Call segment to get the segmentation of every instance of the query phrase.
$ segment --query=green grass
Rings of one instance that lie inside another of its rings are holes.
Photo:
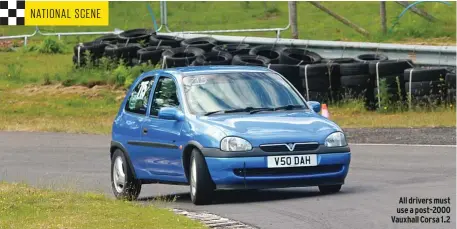
[[[36,53],[10,52],[0,52],[0,79],[4,84],[8,82],[20,84],[39,83],[44,83],[44,79],[48,77],[56,79],[59,77],[63,77],[73,68],[72,58],[72,54],[48,54],[50,55]]]
[[[112,122],[119,108],[119,104],[123,98],[123,90],[115,91],[107,87],[95,87],[91,89],[84,87],[58,87],[54,85],[40,87],[0,86],[0,97],[5,105],[0,107],[0,130],[17,131],[36,131],[82,133],[110,134]],[[456,127],[456,112],[455,107],[438,107],[432,110],[418,109],[406,112],[389,112],[385,113],[366,111],[362,104],[358,102],[348,102],[343,105],[329,106],[330,119],[336,121],[342,128],[363,127]]]
[[[306,2],[297,2],[299,39],[339,40],[362,41],[433,43],[440,43],[455,44],[456,38],[456,5],[453,1],[450,6],[435,2],[427,2],[416,5],[441,20],[438,22],[432,23],[411,12],[407,12],[400,20],[400,24],[395,27],[391,34],[383,35],[381,31],[379,12],[379,2],[322,2],[323,5],[369,31],[371,37],[365,37]],[[288,22],[288,9],[287,2],[250,2],[246,1],[234,2],[177,2],[173,1],[167,3],[168,9],[168,22],[170,29],[174,31],[263,28],[270,28],[285,27]],[[110,13],[109,26],[80,27],[60,26],[44,26],[39,29],[44,32],[85,31],[111,31],[115,28],[123,29],[144,28],[153,28],[153,22],[146,5],[152,6],[155,17],[160,25],[160,17],[159,2],[127,2],[110,2]],[[35,28],[32,26],[0,26],[0,35],[32,34]],[[405,8],[393,2],[386,2],[387,10],[387,21],[388,29],[392,26],[397,17]],[[230,35],[253,36],[261,36],[274,37],[274,32],[263,32],[261,33],[234,33]],[[89,41],[92,37],[79,37],[72,36],[63,38],[73,44],[78,41]],[[291,34],[289,30],[282,33],[282,37],[289,38]]]
[[[48,228],[86,229],[131,228],[168,228],[172,229],[179,228],[208,228],[198,222],[182,216],[176,215],[171,211],[165,209],[161,209],[150,205],[145,205],[129,202],[110,199],[100,194],[92,193],[77,193],[65,190],[55,191],[47,189],[42,189],[34,188],[21,184],[0,182],[0,228],[23,229]]]
[[[372,111],[368,111],[364,108],[363,103],[356,101],[349,101],[341,105],[329,106],[328,108],[330,115],[330,119],[334,121],[343,128],[398,128],[407,127],[411,128],[416,127],[456,127],[456,111],[455,104],[436,106],[434,108],[414,107],[410,110],[404,111],[384,111],[380,112]]]
[[[122,96],[122,92],[115,93],[109,88],[100,89],[81,87],[59,88],[56,86],[52,85],[48,87],[30,87],[30,88],[14,86],[4,87],[0,89],[0,98],[2,98],[2,106],[0,106],[0,129],[11,131],[45,131],[54,132],[87,133],[106,134],[110,132],[113,119],[118,110],[119,100]]]

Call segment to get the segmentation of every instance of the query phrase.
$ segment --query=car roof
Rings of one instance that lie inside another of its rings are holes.
[[[257,66],[246,66],[226,65],[216,66],[198,66],[178,67],[174,68],[160,69],[152,70],[146,73],[147,75],[152,74],[159,73],[159,74],[163,73],[167,73],[172,75],[178,77],[189,75],[200,74],[217,73],[240,72],[271,72],[271,70],[265,67]]]

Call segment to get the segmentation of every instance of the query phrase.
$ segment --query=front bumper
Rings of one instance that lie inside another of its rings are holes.
[[[317,166],[286,168],[267,168],[267,156],[253,156],[219,157],[209,156],[204,153],[209,172],[215,184],[217,189],[251,189],[272,188],[295,187],[343,184],[348,173],[351,156],[350,151],[343,152],[321,153],[317,154]],[[308,152],[288,152],[287,154],[292,155],[311,154]],[[275,154],[279,156],[285,154]]]

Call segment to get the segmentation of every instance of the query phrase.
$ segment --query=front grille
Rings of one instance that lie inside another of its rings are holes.
[[[266,152],[274,152],[289,151],[286,145],[271,145],[269,146],[260,146],[261,149]]]
[[[343,169],[343,165],[320,165],[322,166],[304,167],[280,168],[246,168],[244,172],[242,168],[240,169],[234,169],[234,175],[243,177],[245,172],[246,177],[263,176],[273,176],[304,175],[313,175],[329,173],[333,173],[341,171]]]
[[[319,144],[297,144],[294,149],[294,151],[303,151],[316,150],[319,146]]]
[[[260,149],[264,151],[265,152],[285,152],[290,151],[286,144],[273,144],[269,145],[260,145]],[[319,146],[319,144],[317,143],[297,143],[294,148],[293,151],[307,151],[316,150]]]

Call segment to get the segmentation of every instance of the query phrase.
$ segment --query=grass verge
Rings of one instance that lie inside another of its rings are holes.
[[[440,106],[436,107],[433,109],[428,110],[421,108],[417,108],[410,111],[382,112],[372,111],[368,111],[364,108],[362,103],[353,103],[349,102],[341,106],[329,107],[330,119],[334,121],[343,128],[395,128],[434,127],[456,127],[456,110],[454,105],[448,105],[448,107]]]
[[[114,90],[107,86],[99,86],[91,88],[80,86],[65,87],[53,85],[36,87],[0,87],[0,97],[6,106],[0,106],[0,130],[17,131],[35,131],[81,133],[110,134],[112,122],[119,108],[120,103],[124,95],[122,90]],[[432,110],[421,110],[402,112],[383,112],[367,111],[361,103],[346,103],[345,105],[329,107],[330,119],[335,121],[343,128],[367,127],[371,128],[382,127],[456,127],[456,112],[455,107],[439,107]]]
[[[137,204],[129,202],[110,199],[100,194],[90,193],[74,193],[70,191],[55,191],[44,189],[33,188],[23,184],[10,183],[0,182],[0,228],[16,228],[20,229],[45,228],[63,228],[70,229],[82,228],[86,229],[93,228],[101,229],[116,228],[207,228],[200,223],[187,218],[183,216],[176,215],[171,211],[154,207],[155,206]]]
[[[89,88],[81,86],[65,87],[52,85],[44,87],[11,87],[0,89],[0,96],[4,105],[0,107],[0,129],[11,131],[38,131],[105,134],[110,132],[113,119],[117,112],[118,108],[118,96],[122,95],[122,91],[114,91],[109,87],[97,87]]]

